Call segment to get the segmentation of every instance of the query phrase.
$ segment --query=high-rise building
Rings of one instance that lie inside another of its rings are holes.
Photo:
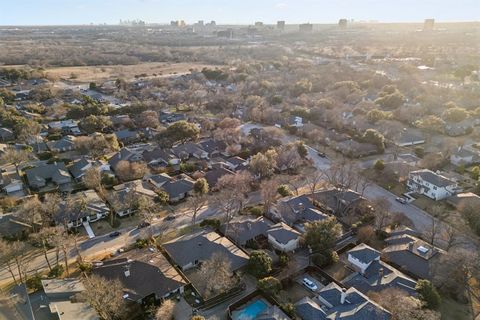
[[[285,21],[277,21],[277,29],[282,30],[282,32],[285,28]]]
[[[255,27],[263,27],[264,24],[262,23],[264,22],[258,21],[256,22],[255,23]]]
[[[425,19],[424,24],[424,30],[432,30],[434,29],[435,19]]]
[[[300,24],[299,27],[299,31],[302,32],[312,32],[313,30],[313,24],[309,23],[303,23],[305,24]]]
[[[347,19],[339,19],[338,26],[342,29],[346,29],[347,27]]]

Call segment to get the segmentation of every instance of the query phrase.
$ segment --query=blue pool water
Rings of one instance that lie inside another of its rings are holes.
[[[240,310],[238,314],[234,316],[234,320],[252,320],[256,319],[257,316],[268,308],[268,306],[264,301],[260,300],[256,300],[248,305],[244,308]]]

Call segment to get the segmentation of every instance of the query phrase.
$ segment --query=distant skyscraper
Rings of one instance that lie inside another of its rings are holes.
[[[347,27],[347,19],[339,19],[338,26],[342,29],[348,28]]]
[[[277,21],[277,29],[282,30],[282,32],[285,28],[285,21]]]
[[[424,24],[424,30],[433,30],[434,28],[435,19],[425,19]]]
[[[302,32],[312,32],[313,30],[313,24],[307,23],[303,24],[300,24],[299,27],[299,31]]]
[[[255,27],[263,27],[264,24],[262,23],[264,22],[258,21],[256,22],[255,23]]]

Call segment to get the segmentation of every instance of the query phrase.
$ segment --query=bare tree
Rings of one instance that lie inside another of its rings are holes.
[[[123,297],[123,287],[119,280],[108,280],[102,277],[95,275],[90,275],[92,276],[85,277],[83,283],[86,289],[81,294],[86,300],[97,312],[102,319],[107,320],[113,320],[123,318],[125,314],[125,303]]]
[[[141,196],[138,197],[136,206],[139,214],[143,221],[147,222],[149,224],[146,228],[149,238],[152,239],[153,237],[153,232],[152,225],[157,215],[158,207],[150,197]]]
[[[443,221],[446,217],[446,213],[442,207],[438,205],[434,205],[431,209],[430,214],[430,224],[428,230],[425,231],[425,236],[427,237],[428,241],[433,246],[435,241],[442,231],[442,225]]]
[[[65,270],[68,277],[69,275],[68,252],[72,246],[73,242],[72,238],[64,227],[58,226],[52,238],[52,245],[56,246],[55,247],[56,261],[57,266],[59,264],[60,252],[62,253],[64,262]]]
[[[42,219],[43,226],[49,226],[54,219],[54,218],[61,210],[61,204],[63,200],[62,199],[58,193],[49,193],[45,195],[44,200],[41,205],[40,212]]]
[[[52,240],[52,239],[57,231],[57,228],[53,227],[45,227],[40,230],[40,231],[36,233],[31,235],[34,241],[38,242],[42,247],[43,254],[48,267],[50,271],[52,270],[52,266],[48,257],[48,252],[50,248]]]
[[[200,271],[204,279],[208,279],[206,289],[206,296],[210,297],[216,294],[223,292],[231,287],[234,282],[233,274],[230,263],[226,256],[220,253],[214,253],[208,260],[203,262]]]
[[[0,239],[0,264],[6,266],[6,268],[10,274],[14,282],[17,283],[17,280],[15,268],[14,257],[16,253],[15,247],[6,241],[2,239]]]
[[[372,203],[374,209],[375,223],[375,227],[377,230],[381,230],[387,226],[390,222],[391,220],[391,213],[390,211],[391,205],[387,198],[382,197],[374,200]]]
[[[323,171],[316,170],[313,172],[304,173],[305,181],[309,187],[310,191],[310,194],[314,194],[321,186],[325,184],[324,175]]]
[[[188,208],[192,211],[192,227],[194,227],[196,223],[197,216],[200,211],[208,202],[207,198],[205,194],[194,194],[194,195],[188,198],[187,203]]]
[[[146,164],[143,162],[131,162],[122,160],[116,165],[115,170],[116,175],[123,181],[129,181],[142,178],[148,171]]]
[[[370,292],[369,294],[370,298],[388,310],[392,315],[391,319],[394,320],[416,319],[427,320],[440,320],[440,314],[434,311],[424,308],[421,301],[408,295],[405,291],[394,288],[388,288],[378,292]]]
[[[175,304],[172,300],[168,299],[169,300],[164,300],[160,307],[156,310],[155,316],[155,320],[169,320],[173,319]]]
[[[25,162],[29,160],[34,158],[33,153],[26,150],[19,150],[11,148],[9,148],[5,150],[5,151],[1,156],[1,158],[2,162],[7,164],[10,163],[14,164],[17,174],[20,175],[19,168],[20,165]]]
[[[41,220],[41,210],[42,204],[36,195],[25,200],[20,206],[17,212],[17,216],[22,220],[29,224],[29,225],[34,232],[37,230],[37,226]]]
[[[275,201],[277,194],[278,182],[277,180],[272,178],[272,179],[262,181],[260,185],[260,192],[262,199],[264,203],[264,210],[267,214],[269,212],[271,207]]]

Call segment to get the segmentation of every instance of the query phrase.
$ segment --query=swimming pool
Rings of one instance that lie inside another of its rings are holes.
[[[233,320],[252,320],[256,319],[256,317],[268,308],[268,307],[267,303],[260,299],[258,299],[250,303],[244,308],[238,311],[234,312],[232,316]]]

